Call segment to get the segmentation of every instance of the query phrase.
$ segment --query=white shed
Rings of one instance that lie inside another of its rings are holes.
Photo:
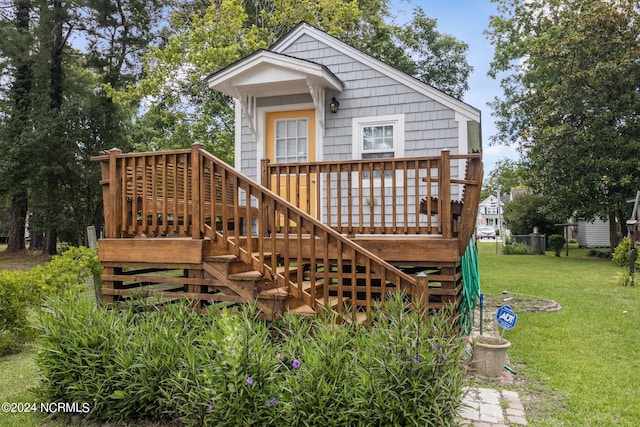
[[[609,220],[604,220],[596,219],[591,222],[580,219],[578,221],[578,242],[580,247],[592,248],[597,247],[610,247],[609,232]]]

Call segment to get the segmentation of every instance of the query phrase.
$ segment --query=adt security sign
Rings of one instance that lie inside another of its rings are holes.
[[[511,306],[506,305],[506,306],[501,307],[497,310],[496,317],[499,325],[506,330],[509,330],[514,328],[517,322],[517,314],[512,310]]]

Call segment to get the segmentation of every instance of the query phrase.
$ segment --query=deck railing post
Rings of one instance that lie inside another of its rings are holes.
[[[117,148],[113,148],[109,150],[108,173],[108,197],[103,200],[106,200],[105,209],[105,233],[107,238],[118,238],[121,231],[121,211],[123,207],[121,206],[122,176],[122,167],[118,167],[118,156],[122,154],[121,150]]]
[[[203,146],[200,142],[194,142],[191,147],[191,204],[192,208],[191,215],[191,235],[193,239],[200,239],[203,233],[201,221],[201,204],[205,201],[201,196],[201,163],[200,150]],[[187,225],[187,221],[185,217],[185,226]]]
[[[271,179],[269,169],[270,160],[268,158],[264,158],[260,160],[261,168],[261,185],[266,188],[270,190],[271,188]],[[262,230],[259,230],[259,234],[266,235],[270,235],[273,225],[271,220],[272,216],[268,214],[268,209],[262,209],[263,221],[264,226]],[[275,204],[273,208],[275,209]]]
[[[438,197],[440,202],[439,211],[439,216],[438,220],[441,225],[442,239],[452,239],[452,226],[451,203],[451,181],[450,158],[450,150],[442,150],[441,154],[438,187]]]

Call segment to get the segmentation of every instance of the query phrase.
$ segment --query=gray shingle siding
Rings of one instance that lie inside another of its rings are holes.
[[[322,161],[353,159],[353,148],[352,131],[354,118],[395,115],[403,114],[404,118],[404,157],[413,157],[439,155],[442,149],[450,149],[452,154],[458,154],[458,124],[455,120],[455,111],[376,70],[305,34],[280,53],[324,65],[345,84],[341,94],[326,92],[326,104],[334,95],[340,101],[340,108],[337,114],[330,113],[327,108],[325,116],[325,133],[321,151]],[[258,174],[255,142],[246,125],[246,119],[243,113],[242,146],[242,163],[243,173],[255,178]],[[313,102],[308,93],[303,95],[293,95],[258,99],[258,107],[262,107]],[[458,171],[454,166],[451,176],[456,177]],[[457,190],[453,188],[454,196]]]

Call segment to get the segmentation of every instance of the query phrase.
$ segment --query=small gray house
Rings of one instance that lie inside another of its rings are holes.
[[[410,158],[439,155],[442,150],[449,150],[452,155],[481,151],[479,110],[428,85],[376,59],[306,23],[301,23],[267,50],[259,50],[208,77],[209,86],[234,98],[236,115],[235,167],[251,178],[259,179],[261,159],[269,159],[271,163],[318,162],[380,158]],[[461,178],[464,174],[464,160],[452,160],[451,179]],[[461,198],[462,184],[451,189],[454,200]],[[371,204],[383,205],[378,194],[366,200]],[[328,197],[324,189],[320,199]],[[388,184],[386,192],[389,199],[390,191]],[[319,185],[311,179],[309,185]],[[311,200],[311,210],[317,201]],[[384,174],[389,179],[390,170]],[[366,192],[366,182],[361,190]],[[386,200],[388,206],[393,200]]]
[[[402,290],[427,311],[464,306],[462,260],[472,243],[483,177],[479,111],[303,22],[267,50],[260,50],[208,77],[210,87],[235,98],[235,169],[195,144],[188,150],[124,154],[115,149],[93,160],[101,162],[106,238],[101,240],[99,258],[104,270],[102,293],[106,306],[113,306],[141,289],[129,283],[139,276],[150,297],[190,298],[194,308],[205,311],[213,300],[236,304],[255,303],[264,317],[271,320],[288,310],[304,315],[332,309],[340,317],[348,307],[353,320],[365,321],[391,290]],[[166,275],[147,276],[148,271],[176,271],[168,284]]]

